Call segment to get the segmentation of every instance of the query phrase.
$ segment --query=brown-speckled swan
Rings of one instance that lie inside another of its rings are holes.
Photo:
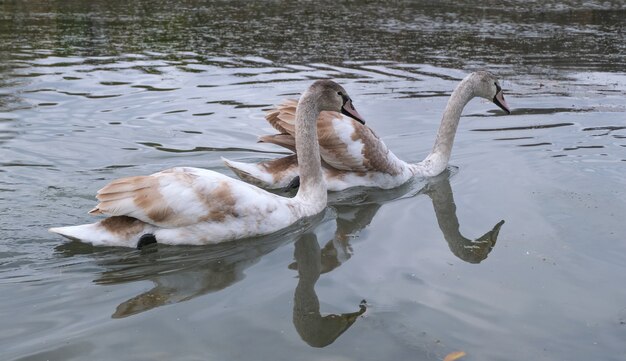
[[[329,190],[338,191],[357,186],[376,187],[386,189],[397,187],[413,177],[432,177],[441,173],[448,165],[457,128],[464,107],[472,98],[479,97],[488,99],[510,114],[509,109],[498,81],[494,75],[485,71],[478,71],[470,74],[463,79],[453,92],[445,108],[434,146],[430,154],[421,162],[412,164],[399,159],[369,127],[357,121],[347,118],[336,112],[326,111],[321,113],[318,118],[318,134],[322,163],[323,174]],[[264,188],[281,188],[287,186],[298,174],[298,158],[294,155],[262,162],[257,164],[245,163],[223,159],[226,165],[234,171],[241,179]],[[287,100],[276,109],[267,113],[266,120],[281,133],[260,137],[261,142],[273,143],[295,151],[297,142],[294,136],[294,118],[297,102],[293,100]]]
[[[295,116],[295,134],[297,155],[301,176],[301,187],[294,198],[281,197],[249,184],[213,171],[187,167],[177,167],[146,176],[138,176],[119,179],[108,184],[97,193],[98,205],[89,213],[106,215],[111,217],[92,224],[54,228],[49,230],[69,238],[96,245],[137,247],[143,243],[186,244],[207,244],[271,233],[286,227],[300,219],[320,213],[327,205],[327,191],[321,170],[319,148],[316,129],[316,120],[322,111],[338,111],[361,120],[345,90],[339,85],[329,80],[320,80],[312,84],[300,99]]]

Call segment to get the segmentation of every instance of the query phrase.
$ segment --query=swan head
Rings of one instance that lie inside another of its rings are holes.
[[[507,103],[504,98],[503,92],[498,80],[492,73],[485,71],[480,71],[472,73],[469,77],[474,83],[474,88],[477,95],[491,101],[503,110],[509,114],[511,113]]]
[[[332,111],[339,112],[354,119],[362,124],[366,124],[363,118],[354,107],[351,99],[346,90],[340,85],[330,80],[318,80],[312,84],[308,91],[317,95],[318,106],[320,111]]]

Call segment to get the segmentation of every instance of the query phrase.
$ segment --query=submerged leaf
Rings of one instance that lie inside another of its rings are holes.
[[[466,355],[466,353],[462,351],[456,351],[458,352],[453,352],[449,354],[445,357],[443,361],[453,361],[458,359]]]

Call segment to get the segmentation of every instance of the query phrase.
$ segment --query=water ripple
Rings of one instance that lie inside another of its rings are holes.
[[[509,131],[524,130],[545,129],[562,127],[573,126],[575,123],[558,123],[554,124],[539,124],[524,126],[509,127],[495,128],[491,128],[471,129],[472,131],[479,132],[494,132]]]

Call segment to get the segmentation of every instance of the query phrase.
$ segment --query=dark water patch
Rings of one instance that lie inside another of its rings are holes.
[[[524,130],[543,129],[571,126],[575,123],[557,123],[555,124],[541,124],[526,126],[513,127],[495,128],[473,129],[470,131],[483,132],[506,131]]]
[[[177,67],[178,70],[189,73],[202,73],[207,71],[204,69],[194,68],[186,66],[181,66]]]
[[[451,93],[444,91],[399,91],[394,94],[403,94],[393,98],[402,99],[423,98],[442,97],[449,97]]]
[[[115,81],[103,81],[99,82],[99,84],[107,86],[115,86],[126,85],[133,84],[129,82]]]
[[[598,131],[603,130],[607,132],[600,134],[597,135],[609,135],[612,131],[622,130],[626,129],[626,126],[602,126],[598,127],[590,127],[584,128],[581,130],[586,131]]]
[[[63,74],[59,72],[57,73],[44,73],[34,72],[32,73],[22,73],[12,74],[12,77],[19,78],[32,78],[45,76],[54,75],[58,75]]]
[[[273,70],[270,69],[262,72],[245,72],[233,73],[232,76],[239,77],[248,78],[257,77],[260,75],[271,75],[275,74],[279,75],[286,74],[295,74],[300,73],[300,71],[293,69],[281,68]]]
[[[165,114],[170,114],[183,113],[188,111],[189,110],[182,109],[180,110],[173,110],[162,113]]]
[[[292,82],[299,81],[302,79],[294,78],[290,78],[292,79],[286,78],[287,79],[275,78],[277,79],[261,80],[250,81],[240,82],[236,82],[229,84],[232,85],[253,85],[266,84],[283,83],[287,83]],[[316,77],[313,79],[324,79],[329,77]],[[334,79],[339,79],[339,77],[335,77]]]
[[[184,153],[207,152],[240,152],[242,151],[254,153],[271,154],[290,154],[292,153],[280,152],[271,152],[260,150],[250,149],[246,148],[232,147],[213,147],[199,146],[189,149],[184,149],[168,147],[162,145],[157,143],[145,142],[139,142],[139,144],[153,148],[157,150],[166,152],[171,153]]]
[[[19,134],[17,131],[9,130],[0,130],[0,144],[2,144],[14,138]]]
[[[80,52],[95,57],[112,54],[123,58],[129,53],[174,61],[188,59],[205,62],[209,60],[228,62],[224,54],[248,55],[263,54],[263,59],[257,56],[242,59],[239,64],[263,65],[269,62],[290,63],[324,62],[337,64],[346,59],[366,61],[373,58],[371,54],[374,48],[378,59],[395,59],[406,63],[427,62],[450,65],[461,65],[465,62],[475,63],[498,54],[499,61],[516,65],[576,66],[582,62],[605,68],[618,68],[624,61],[617,55],[624,50],[618,32],[625,11],[619,3],[583,4],[568,1],[561,11],[550,4],[534,4],[527,8],[515,2],[507,2],[497,7],[486,7],[465,1],[440,4],[402,1],[387,9],[374,1],[360,2],[358,6],[325,1],[320,4],[293,4],[281,1],[246,4],[241,6],[224,2],[210,3],[196,1],[173,6],[169,2],[159,3],[147,9],[138,4],[115,1],[108,6],[115,6],[116,13],[102,13],[100,2],[87,5],[68,4],[71,13],[59,14],[57,9],[38,10],[42,3],[35,1],[26,6],[10,6],[4,10],[21,16],[8,18],[8,26],[15,32],[3,34],[10,45],[19,50],[25,42],[37,49],[57,38],[60,44],[55,53]],[[336,39],[336,34],[352,40],[349,48],[341,42],[320,42],[319,39]],[[72,29],[84,29],[87,36],[60,36]],[[285,33],[295,23],[300,24],[300,31]],[[196,54],[195,49],[210,49],[210,54]],[[365,23],[359,19],[376,19]],[[145,48],[159,50],[146,53]],[[33,50],[23,50],[33,56]],[[92,16],[99,13],[97,22]],[[533,58],[532,54],[545,54]],[[606,58],[598,55],[608,53]]]
[[[97,99],[102,98],[109,98],[118,97],[122,94],[99,95],[95,95],[90,93],[84,92],[72,92],[59,90],[57,89],[45,88],[43,89],[26,90],[22,93],[27,94],[34,93],[49,92],[53,92],[66,95],[75,96],[81,96],[87,98]],[[51,105],[56,105],[59,103],[55,103],[49,102],[51,103],[39,103],[38,105],[42,106]]]
[[[547,145],[552,145],[552,143],[546,142],[540,142],[542,143],[525,144],[516,145],[519,147],[535,147]]]
[[[492,140],[499,141],[503,141],[518,140],[533,139],[536,137],[528,136],[526,137],[509,137],[499,138],[495,138]]]
[[[545,115],[563,113],[579,113],[592,112],[597,110],[592,108],[515,108],[511,111],[516,115]],[[464,117],[488,117],[492,115],[478,114],[470,114],[468,115],[464,115]]]
[[[217,104],[231,106],[236,107],[240,106],[244,106],[246,104],[237,101],[231,100],[217,100],[213,101],[208,101],[204,103],[207,104]]]
[[[183,130],[181,132],[189,134],[203,134],[203,132],[199,131]]]
[[[48,67],[52,68],[56,68],[71,67],[82,64],[84,60],[79,60],[75,62],[68,62],[64,61],[56,62],[46,62],[26,63],[32,66],[44,68]],[[51,58],[41,58],[47,60]]]
[[[270,104],[241,104],[235,106],[236,109],[255,108],[262,108],[267,107],[272,105]]]
[[[134,88],[138,88],[143,89],[150,91],[163,92],[179,90],[181,88],[160,88],[152,86],[146,85],[133,85],[130,87]]]
[[[215,114],[215,112],[208,112],[206,113],[195,113],[191,115],[193,116],[209,116]]]
[[[56,90],[57,93],[62,94],[76,96],[86,97],[92,94],[86,93],[81,92],[79,93],[75,92],[71,92],[62,90]]]
[[[104,169],[120,169],[136,167],[136,165],[110,165],[103,168]]]
[[[159,69],[158,70],[156,66],[134,66],[130,69],[138,70],[142,72],[143,73],[151,75],[163,75],[163,71]],[[160,89],[155,90],[160,92]]]
[[[421,80],[414,74],[407,74],[407,72],[398,71],[394,71],[394,69],[390,68],[377,67],[369,66],[362,66],[359,68],[367,70],[370,74],[371,73],[378,75],[388,76],[408,80]]]
[[[26,94],[34,93],[47,92],[57,92],[57,89],[51,88],[39,88],[41,89],[36,89],[24,90],[23,93]]]
[[[565,151],[569,151],[581,149],[598,149],[605,148],[604,146],[600,145],[593,145],[589,146],[584,146],[568,147],[561,149]]]
[[[121,94],[103,94],[99,95],[89,94],[84,97],[91,99],[98,99],[115,98],[120,97],[123,95]]]
[[[7,162],[5,163],[0,163],[0,166],[7,167],[54,167],[54,165],[50,164],[46,164],[26,163],[19,163],[11,162]]]

